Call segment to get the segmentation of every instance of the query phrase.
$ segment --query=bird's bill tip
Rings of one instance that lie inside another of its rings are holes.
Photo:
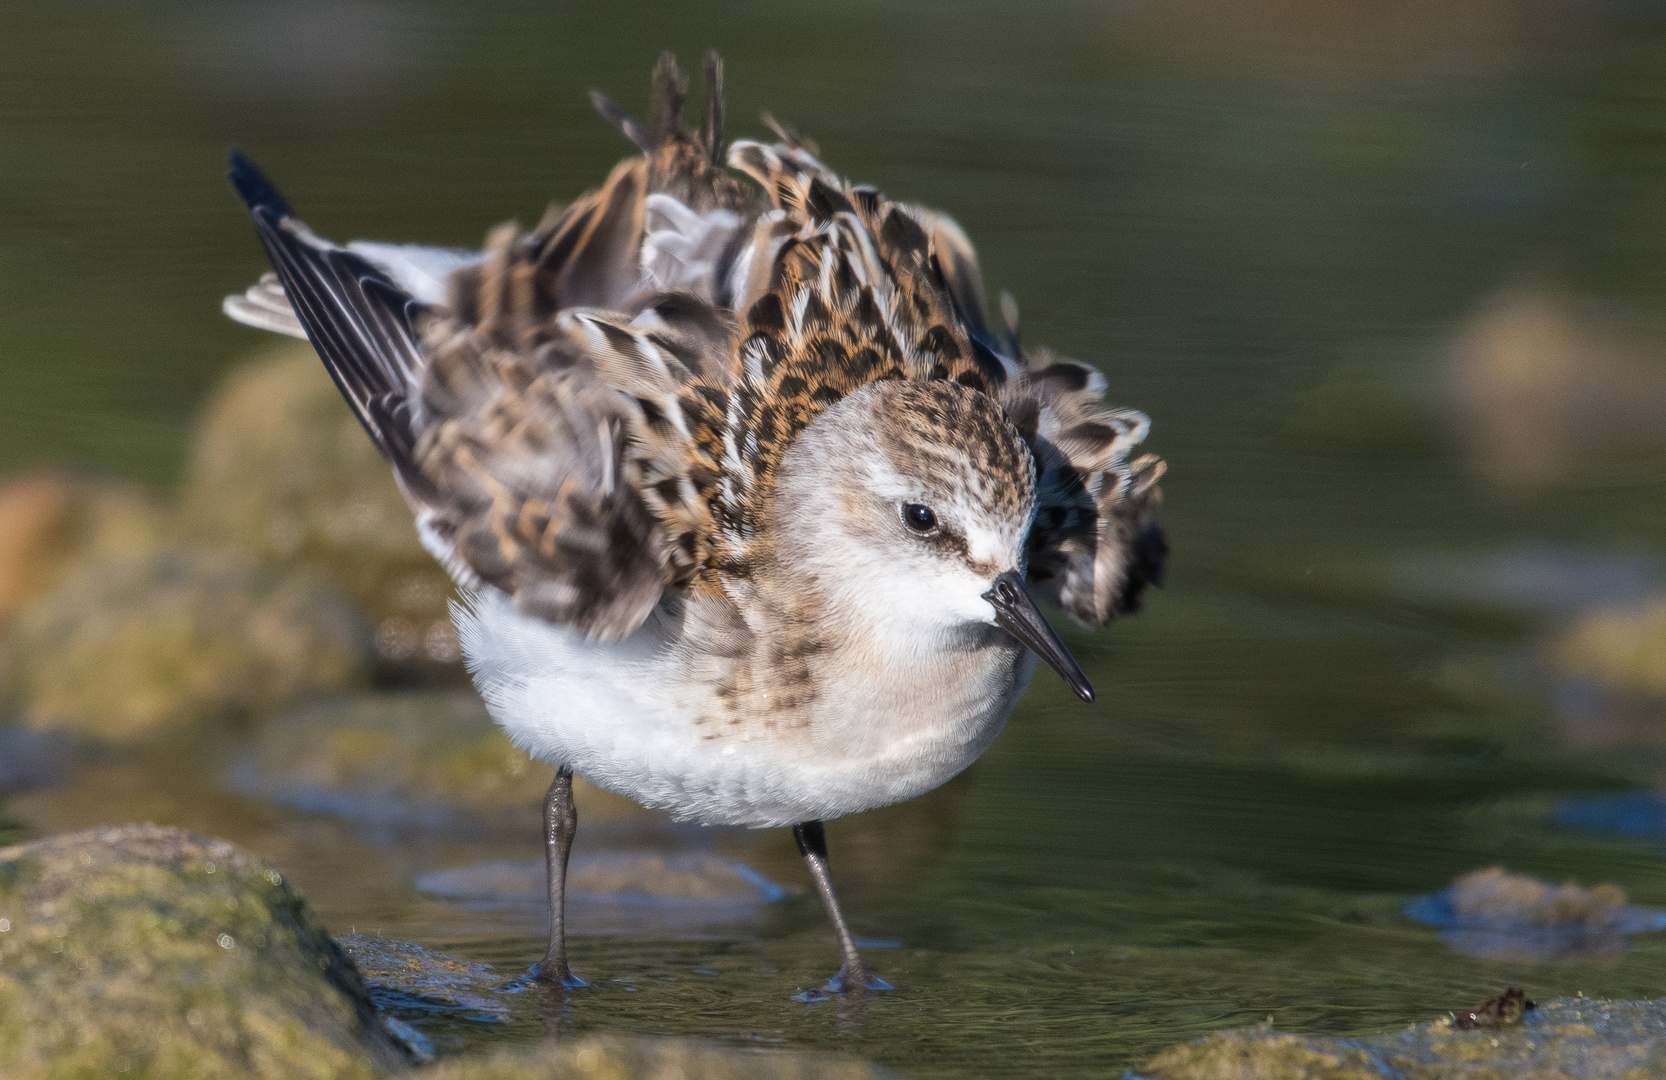
[[[983,596],[996,611],[996,624],[1054,669],[1084,702],[1094,701],[1094,691],[1084,672],[1035,604],[1021,576],[1015,571],[1007,571],[998,576],[992,586]]]

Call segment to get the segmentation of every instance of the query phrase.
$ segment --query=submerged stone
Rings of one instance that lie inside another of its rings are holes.
[[[72,756],[69,740],[57,733],[36,731],[19,728],[0,728],[0,792],[25,790],[54,785],[62,779]]]
[[[380,1076],[407,1063],[372,1006],[351,962],[274,870],[226,842],[149,825],[93,829],[0,850],[0,1079],[132,1075],[165,1077],[351,1078]]]
[[[336,939],[357,967],[373,1002],[381,1009],[460,1013],[470,1019],[503,1021],[511,1012],[511,993],[503,988],[508,980],[489,965],[460,959],[413,944],[369,935],[349,934]]]
[[[573,858],[567,880],[567,911],[571,930],[580,933],[619,931],[692,931],[760,918],[766,906],[785,897],[785,890],[745,864],[704,852],[673,853],[618,853]],[[469,906],[522,907],[541,920],[547,907],[545,869],[542,860],[522,863],[493,862],[427,874],[417,880],[419,890]]]
[[[1613,796],[1596,796],[1560,800],[1551,813],[1551,822],[1562,827],[1641,838],[1666,835],[1666,798],[1658,793],[1633,793]]]
[[[1563,956],[1615,954],[1625,951],[1629,935],[1666,929],[1666,912],[1630,904],[1620,886],[1602,883],[1588,888],[1569,882],[1558,886],[1493,867],[1465,874],[1440,893],[1416,899],[1407,905],[1405,914],[1418,921],[1443,928],[1442,939],[1460,951],[1489,958],[1534,961]]]
[[[339,591],[313,571],[281,573],[260,567],[236,552],[169,547],[147,555],[82,562],[19,617],[12,639],[16,676],[28,726],[116,740],[145,735],[211,717],[257,714],[308,694],[339,691],[363,684],[369,673],[368,637],[363,623]]]
[[[525,1049],[503,1049],[489,1054],[443,1061],[423,1073],[430,1080],[627,1080],[824,1080],[884,1080],[898,1075],[885,1068],[842,1055],[724,1046],[693,1039],[644,1037],[588,1036]]]
[[[1389,563],[1385,575],[1392,594],[1417,604],[1443,610],[1473,610],[1524,617],[1569,616],[1603,605],[1630,603],[1659,591],[1664,579],[1658,561],[1632,552],[1614,551],[1525,540],[1482,551],[1427,551]]]
[[[232,785],[241,791],[311,812],[336,814],[382,829],[501,831],[537,835],[543,799],[555,772],[531,760],[498,730],[473,692],[415,691],[361,695],[302,708],[263,725],[249,751],[233,766]],[[632,803],[580,781],[573,785],[581,819],[592,821],[647,813]]]
[[[1666,998],[1648,1001],[1608,1001],[1562,997],[1526,1012],[1519,1024],[1463,1031],[1449,1018],[1391,1033],[1357,1039],[1303,1036],[1278,1032],[1265,1025],[1219,1032],[1208,1038],[1164,1051],[1130,1076],[1152,1080],[1546,1080],[1576,1076],[1590,1080],[1641,1080],[1666,1074]]]
[[[399,491],[388,466],[351,413],[313,350],[303,343],[281,345],[263,357],[234,370],[216,391],[198,424],[182,491],[182,515],[187,534],[203,543],[239,546],[267,562],[283,566],[309,565],[326,573],[354,599],[371,621],[379,660],[397,667],[452,671],[461,680],[460,651],[446,606],[454,594],[450,579],[420,544],[410,508]]]

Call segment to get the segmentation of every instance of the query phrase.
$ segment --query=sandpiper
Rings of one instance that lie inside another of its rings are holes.
[[[338,247],[315,236],[247,158],[233,150],[230,173],[276,272],[224,304],[233,319],[309,339],[409,498],[423,543],[454,577],[464,600],[453,612],[469,669],[494,718],[520,748],[558,768],[544,806],[551,934],[536,979],[574,987],[563,934],[564,875],[576,825],[573,774],[684,820],[755,827],[790,826],[835,930],[842,958],[832,989],[886,988],[862,960],[831,887],[822,821],[918,796],[961,772],[992,743],[1042,658],[1086,701],[1091,685],[1032,600],[1038,594],[1089,627],[1131,610],[1162,568],[1157,457],[1129,458],[1149,429],[1144,414],[1105,405],[1098,371],[1020,343],[1014,304],[991,327],[975,250],[951,218],[846,182],[823,166],[813,143],[765,115],[776,141],[725,140],[720,61],[706,57],[704,118],[697,133],[682,123],[685,83],[669,53],[655,67],[648,124],[596,93],[593,102],[641,151],[616,166],[599,190],[550,211],[532,232],[501,225],[478,253],[363,242]]]

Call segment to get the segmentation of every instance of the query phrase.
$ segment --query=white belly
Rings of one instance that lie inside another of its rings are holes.
[[[541,761],[569,767],[597,785],[684,820],[761,827],[828,819],[908,799],[943,783],[972,763],[998,734],[1034,669],[1033,657],[1010,650],[990,650],[967,678],[967,660],[960,656],[941,673],[918,671],[910,680],[912,692],[888,696],[862,687],[859,670],[845,675],[853,693],[822,695],[806,724],[784,727],[763,724],[716,727],[698,722],[708,711],[714,686],[690,676],[690,665],[653,620],[625,642],[598,645],[569,630],[516,613],[505,597],[492,591],[454,613],[468,665],[492,715],[516,745]],[[890,700],[903,705],[888,712],[871,702]]]

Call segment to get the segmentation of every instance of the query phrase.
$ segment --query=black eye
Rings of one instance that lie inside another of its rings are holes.
[[[922,534],[929,533],[937,527],[937,519],[935,513],[926,505],[910,503],[903,505],[902,510],[903,519],[908,528],[915,532]]]

